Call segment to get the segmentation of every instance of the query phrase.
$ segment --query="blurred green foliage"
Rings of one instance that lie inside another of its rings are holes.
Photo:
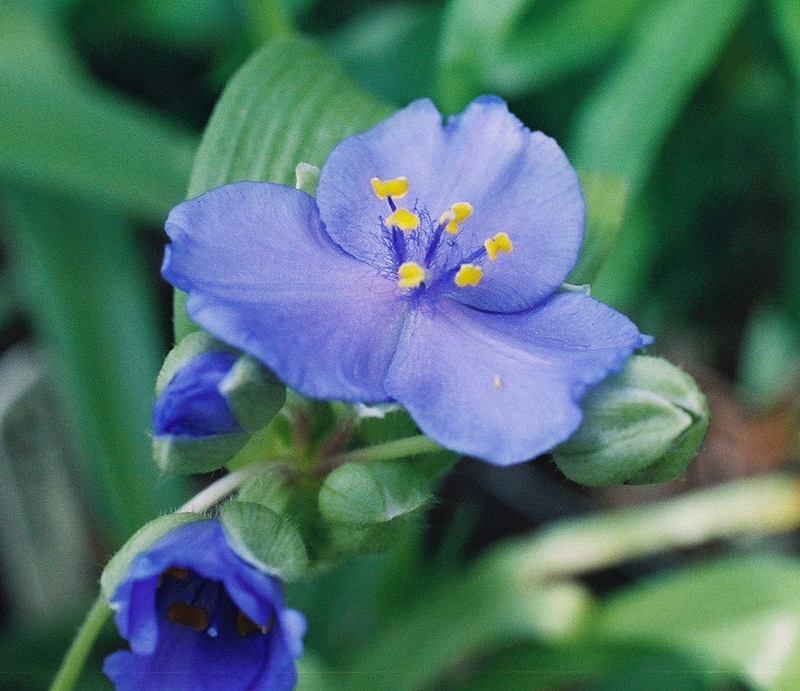
[[[574,279],[590,280],[609,251],[592,293],[626,311],[665,345],[689,343],[692,355],[738,385],[757,408],[767,410],[796,386],[800,360],[800,201],[798,193],[798,97],[800,93],[800,5],[794,0],[452,0],[409,1],[238,0],[5,0],[0,7],[0,314],[7,347],[21,330],[48,347],[60,397],[78,449],[80,485],[89,499],[101,556],[111,551],[145,521],[179,505],[188,488],[160,477],[152,460],[148,432],[155,377],[172,336],[157,278],[158,229],[172,204],[223,182],[249,176],[292,184],[295,163],[321,164],[332,144],[414,98],[430,95],[444,112],[453,113],[480,92],[498,93],[529,126],[555,136],[581,171],[590,211],[590,233],[599,239],[582,258]],[[361,559],[294,591],[313,624],[300,688],[335,688],[324,669],[368,667],[370,658],[352,661],[353,645],[379,630],[386,639],[371,662],[404,650],[409,665],[415,659],[407,631],[427,631],[433,664],[406,688],[499,688],[511,670],[551,670],[514,677],[514,688],[663,689],[797,688],[796,643],[770,644],[764,653],[784,650],[780,665],[747,645],[794,638],[797,605],[792,598],[800,567],[795,557],[744,557],[679,569],[652,582],[622,588],[609,600],[571,582],[536,592],[526,626],[513,617],[519,601],[483,571],[448,582],[459,570],[452,535],[471,531],[479,519],[454,519],[436,567],[425,566],[418,552],[428,543],[421,528],[391,535],[398,547],[392,554]],[[58,656],[37,653],[63,644],[57,631],[45,634],[32,630],[0,638],[3,679],[16,688],[38,688]],[[403,610],[426,604],[428,586],[439,594],[440,620],[404,621]],[[236,71],[264,41],[273,41],[260,67]],[[543,494],[519,499],[513,509],[528,514],[549,499]],[[575,630],[549,626],[553,611]],[[227,83],[228,97],[212,116],[210,110]],[[177,334],[193,329],[177,310]],[[102,687],[90,671],[82,688]],[[418,495],[408,491],[409,507],[419,509]],[[556,485],[556,503],[568,495]]]

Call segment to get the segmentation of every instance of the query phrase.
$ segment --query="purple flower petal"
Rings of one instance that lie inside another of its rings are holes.
[[[259,571],[239,558],[229,545],[222,525],[216,519],[188,523],[177,528],[134,559],[127,576],[112,597],[112,604],[117,606],[116,622],[121,634],[131,642],[131,652],[119,651],[106,658],[104,671],[121,690],[130,691],[150,689],[236,689],[288,691],[296,684],[295,658],[301,653],[305,623],[302,615],[285,607],[280,581]],[[198,609],[207,620],[194,627],[184,615],[173,616],[171,608],[177,604]],[[240,629],[240,614],[256,623],[249,629]]]
[[[434,222],[456,202],[470,202],[474,213],[460,224],[460,231],[454,237],[445,234],[444,239],[453,243],[447,254],[448,266],[468,259],[482,248],[485,240],[505,231],[513,242],[513,252],[501,254],[496,261],[480,258],[485,275],[478,286],[458,290],[450,283],[454,299],[483,310],[513,312],[532,307],[561,284],[575,264],[583,237],[585,207],[578,177],[555,141],[539,132],[531,132],[509,111],[503,101],[494,97],[482,97],[472,102],[462,114],[449,118],[445,127],[432,102],[419,100],[363,134],[349,137],[336,146],[323,166],[317,192],[321,218],[334,242],[354,256],[380,267],[392,258],[381,232],[379,218],[389,216],[387,202],[376,197],[369,182],[373,175],[382,179],[404,176],[410,179],[410,192],[396,204],[411,208],[425,208]],[[423,229],[423,235],[432,236],[432,230]]]
[[[626,317],[584,294],[560,293],[534,310],[515,314],[496,314],[479,312],[443,298],[430,310],[418,310],[408,322],[385,383],[388,393],[406,407],[423,432],[447,448],[503,466],[533,458],[564,440],[577,428],[582,416],[578,402],[585,389],[619,368],[634,349],[649,342]]]
[[[332,242],[322,230],[314,201],[307,193],[283,186],[263,183],[241,182],[215,189],[172,210],[166,226],[171,239],[162,270],[166,279],[189,294],[187,309],[191,317],[213,335],[261,360],[290,386],[312,397],[372,401],[388,399],[381,382],[394,352],[405,309],[400,289],[373,267],[350,257]]]

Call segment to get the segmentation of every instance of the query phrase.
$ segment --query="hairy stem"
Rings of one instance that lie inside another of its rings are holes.
[[[50,691],[69,691],[74,688],[94,643],[111,612],[111,609],[102,592],[94,602],[65,656],[58,673],[50,687]]]

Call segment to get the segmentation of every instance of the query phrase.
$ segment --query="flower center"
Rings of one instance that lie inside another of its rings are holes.
[[[386,217],[379,217],[381,233],[389,248],[392,260],[392,268],[399,287],[412,291],[429,290],[435,286],[467,289],[478,285],[484,274],[483,264],[486,258],[494,262],[501,253],[510,253],[514,245],[506,232],[499,232],[471,252],[465,252],[457,246],[455,239],[463,224],[473,213],[472,205],[465,201],[455,202],[435,220],[425,207],[411,209],[397,205],[395,201],[405,196],[410,188],[410,181],[405,177],[384,180],[374,177],[371,182],[375,196],[387,202],[390,212]]]
[[[198,632],[204,632],[211,637],[218,637],[222,628],[228,633],[235,629],[242,638],[254,633],[268,634],[274,625],[274,615],[265,625],[261,625],[251,619],[234,604],[221,582],[207,579],[188,569],[172,566],[160,576],[157,592],[158,609],[169,622],[193,629]]]

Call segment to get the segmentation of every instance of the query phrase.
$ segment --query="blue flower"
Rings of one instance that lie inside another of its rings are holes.
[[[322,168],[316,199],[301,191],[276,184],[244,182],[227,185],[176,206],[165,224],[170,238],[162,271],[167,280],[188,293],[187,310],[192,318],[215,336],[259,358],[292,388],[310,397],[368,402],[396,401],[405,406],[422,431],[447,448],[503,465],[523,461],[546,451],[567,438],[581,422],[580,399],[586,388],[618,369],[634,349],[649,342],[626,317],[584,294],[558,291],[576,261],[583,236],[585,207],[577,175],[556,143],[542,133],[529,131],[497,97],[480,97],[445,123],[430,100],[418,100],[368,131],[339,142]]]
[[[301,654],[305,621],[301,614],[285,607],[281,582],[243,561],[230,546],[221,523],[214,519],[186,523],[172,531],[134,559],[126,578],[115,591],[110,603],[117,608],[116,623],[121,635],[129,640],[131,651],[117,651],[105,659],[104,672],[122,691],[208,689],[289,691],[296,684],[297,676],[294,659]]]
[[[153,428],[157,436],[165,435],[199,437],[243,431],[229,405],[224,393],[224,381],[240,357],[233,352],[219,351],[209,351],[194,357],[178,370],[157,399],[153,412]]]

